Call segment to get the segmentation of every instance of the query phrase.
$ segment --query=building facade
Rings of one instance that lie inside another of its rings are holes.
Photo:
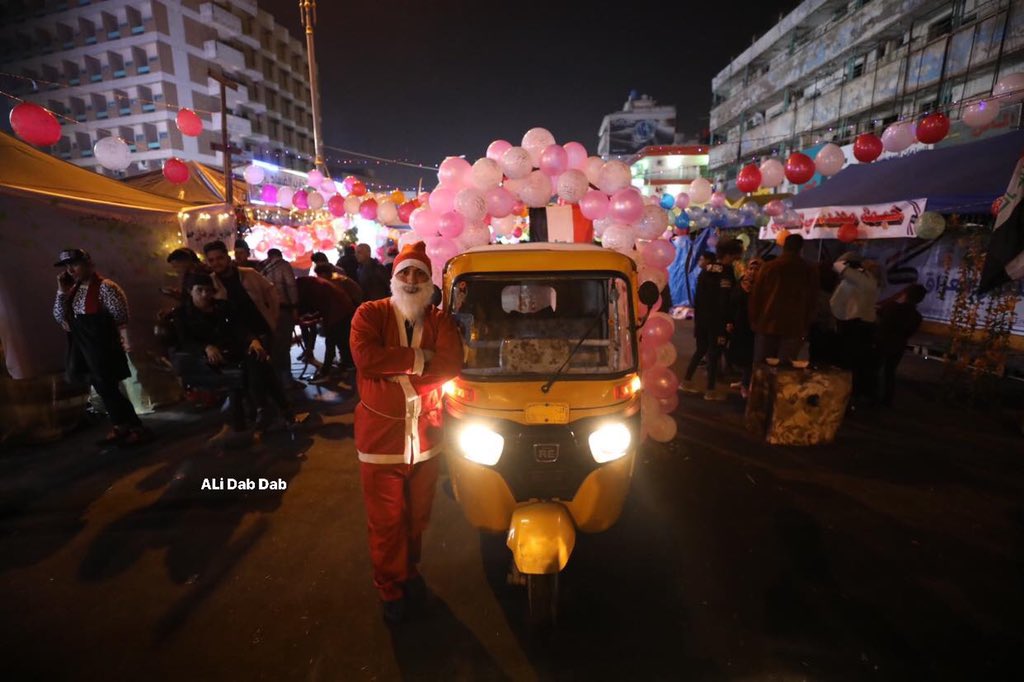
[[[221,141],[220,84],[208,74],[221,74],[238,83],[237,90],[227,90],[227,126],[231,143],[242,151],[234,156],[236,166],[256,157],[283,167],[309,169],[313,153],[312,119],[305,44],[292,36],[253,0],[214,2],[195,0],[26,0],[5,3],[5,22],[0,28],[0,66],[7,91],[46,107],[59,114],[65,134],[52,152],[70,162],[105,173],[93,157],[93,143],[109,134],[125,139],[133,153],[127,175],[159,168],[171,156],[218,166],[223,164],[222,155],[211,146]],[[203,120],[204,130],[199,137],[182,136],[174,121],[179,108],[193,108]]]
[[[695,179],[706,175],[708,163],[708,148],[703,145],[670,145],[645,147],[626,161],[630,166],[633,178],[632,183],[646,196],[659,197],[663,194],[675,195],[688,191],[690,183]]]
[[[638,96],[635,91],[628,98],[621,111],[609,114],[603,118],[598,134],[599,139],[597,153],[601,158],[625,160],[645,147],[655,145],[673,145],[676,140],[676,110],[674,106],[662,106],[647,95]]]
[[[1016,0],[805,0],[712,79],[710,176],[724,188],[734,188],[736,174],[742,165],[771,156],[784,157],[795,150],[812,154],[828,141],[849,148],[857,135],[868,131],[880,134],[888,124],[938,110],[946,111],[955,122],[959,116],[956,102],[989,94],[999,77],[1024,69],[1024,2]],[[1007,128],[1020,124],[1019,106],[1006,108],[999,124]],[[972,139],[968,134],[950,134],[949,143]]]

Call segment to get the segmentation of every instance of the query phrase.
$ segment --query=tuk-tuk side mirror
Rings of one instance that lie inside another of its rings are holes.
[[[661,294],[656,284],[651,281],[647,281],[640,285],[638,292],[638,297],[641,303],[649,307],[653,306],[659,299]]]
[[[433,293],[431,299],[431,306],[436,307],[441,304],[443,298],[442,291],[437,285],[434,285]]]
[[[638,291],[638,297],[641,303],[647,306],[648,310],[637,327],[638,329],[643,327],[649,318],[651,313],[654,309],[654,305],[659,301],[661,295],[657,285],[650,281],[645,281],[640,287]]]

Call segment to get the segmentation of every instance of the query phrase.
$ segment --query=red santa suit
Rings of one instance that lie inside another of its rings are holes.
[[[432,306],[413,328],[410,340],[404,315],[388,298],[368,302],[359,307],[352,321],[351,344],[360,401],[355,411],[355,441],[360,462],[375,586],[384,602],[403,598],[402,584],[417,576],[422,536],[429,519],[439,467],[441,408],[441,386],[459,372],[463,358],[461,338],[452,318]],[[421,242],[404,250],[395,261],[396,273],[407,267],[416,267],[430,275],[430,265]],[[433,357],[427,362],[424,350],[433,351]]]

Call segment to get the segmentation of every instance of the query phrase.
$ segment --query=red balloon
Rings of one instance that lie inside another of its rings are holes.
[[[183,135],[194,137],[198,136],[202,133],[203,127],[202,121],[194,111],[186,108],[181,108],[176,117],[176,123],[179,130]]]
[[[1005,195],[1001,196],[994,200],[991,206],[991,212],[993,216],[996,216],[1001,210]]]
[[[762,175],[757,165],[753,164],[748,164],[741,169],[737,177],[736,182],[737,189],[743,192],[747,193],[756,191],[760,186],[762,179]]]
[[[163,175],[171,184],[183,184],[188,181],[190,173],[187,165],[182,161],[174,156],[166,160],[163,167]]]
[[[839,228],[837,235],[838,240],[844,243],[850,243],[857,240],[859,233],[857,226],[847,224]]]
[[[327,202],[327,207],[329,212],[336,217],[340,217],[345,214],[344,203],[344,198],[337,194],[334,194]]]
[[[919,141],[926,144],[934,144],[945,138],[949,131],[950,125],[949,118],[944,114],[940,112],[935,112],[923,118],[917,125],[916,134]]]
[[[405,202],[398,206],[398,214],[399,220],[403,223],[408,223],[412,213],[418,206],[417,201],[413,200]]]
[[[877,159],[881,154],[884,148],[882,140],[877,136],[871,133],[865,133],[857,136],[854,143],[853,152],[858,161],[865,163],[869,163]]]
[[[793,152],[787,159],[785,165],[785,176],[792,184],[803,184],[811,179],[816,171],[814,161],[808,156],[799,152]]]
[[[367,189],[364,183],[356,178],[352,184],[350,191],[350,193],[356,196],[362,196],[367,193]]]
[[[375,220],[377,216],[377,210],[378,206],[376,201],[373,199],[367,199],[361,203],[359,210],[360,215],[367,220]]]
[[[351,193],[355,183],[358,181],[354,176],[348,176],[343,179],[342,185],[348,193]]]
[[[12,129],[18,137],[31,144],[38,146],[49,146],[58,142],[61,137],[61,126],[53,113],[41,106],[32,102],[25,101],[18,104],[10,112],[9,118]]]

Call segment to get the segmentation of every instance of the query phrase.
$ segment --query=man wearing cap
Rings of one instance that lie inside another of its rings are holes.
[[[432,305],[431,265],[423,241],[408,246],[395,258],[391,297],[362,303],[352,321],[351,348],[357,371],[357,386],[361,401],[355,409],[355,441],[359,458],[375,584],[380,596],[384,618],[391,623],[403,620],[407,598],[416,601],[425,595],[425,586],[418,572],[422,536],[429,520],[438,472],[439,440],[436,433],[441,421],[441,385],[459,372],[463,357],[461,339],[452,318]]]
[[[113,427],[100,444],[136,445],[148,441],[153,436],[142,424],[131,403],[120,391],[120,382],[130,376],[127,353],[131,349],[127,331],[129,312],[126,296],[116,283],[98,274],[88,253],[80,249],[61,250],[56,266],[65,269],[57,278],[58,288],[53,309],[54,318],[68,333],[69,343],[66,370],[70,382],[91,384],[101,398]]]

